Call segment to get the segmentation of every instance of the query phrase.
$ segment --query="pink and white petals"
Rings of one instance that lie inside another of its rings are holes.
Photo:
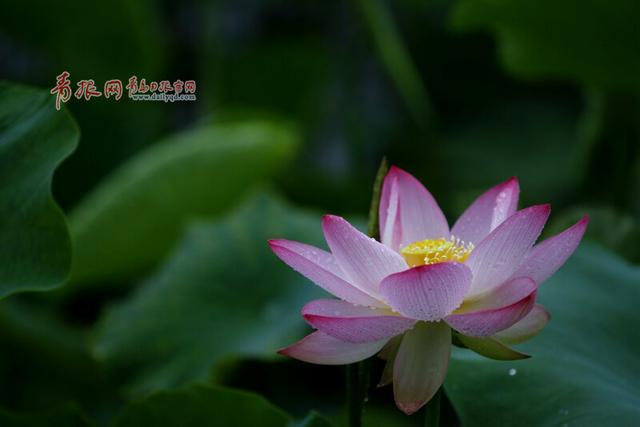
[[[338,365],[354,363],[365,359],[372,356],[382,349],[388,340],[388,339],[366,343],[356,344],[342,341],[321,332],[317,331],[290,346],[278,351],[279,354],[310,363],[326,365]]]
[[[460,239],[466,242],[470,242],[476,245],[517,210],[519,194],[520,189],[517,179],[514,177],[490,189],[476,199],[465,211],[457,221],[451,230],[451,234]]]
[[[518,211],[519,183],[512,178],[490,189],[476,199],[456,222],[450,234],[446,219],[433,197],[419,181],[403,170],[393,166],[384,180],[379,209],[381,243],[367,236],[340,217],[326,214],[321,225],[331,253],[301,243],[284,240],[271,240],[269,244],[277,256],[294,269],[340,299],[321,299],[310,302],[302,310],[303,317],[316,331],[278,353],[306,362],[327,365],[352,364],[377,354],[387,362],[379,386],[392,383],[396,405],[407,414],[415,413],[432,398],[443,383],[447,374],[452,342],[486,357],[499,360],[517,360],[531,357],[508,346],[532,338],[543,329],[550,319],[549,313],[540,305],[536,305],[537,287],[560,268],[577,248],[587,228],[587,216],[566,230],[534,246],[550,214],[550,205],[534,206]],[[406,261],[399,252],[404,247],[415,242],[424,246],[425,256],[418,250],[416,262]],[[452,235],[470,245],[466,246],[455,240],[442,247],[439,242],[420,242],[429,239],[450,239]],[[450,260],[431,264],[431,260]]]
[[[332,254],[312,246],[297,242],[280,239],[269,240],[269,245],[275,254],[284,262],[292,268],[328,292],[340,298],[355,304],[378,307],[385,306],[380,301],[355,287],[346,281]]]
[[[346,301],[323,299],[313,301],[307,304],[302,311],[303,316],[311,326],[338,339],[353,343],[363,343],[388,339],[404,332],[415,324],[415,320],[396,315],[389,310],[374,309],[354,306]]]
[[[564,231],[539,243],[532,249],[514,275],[531,277],[539,284],[541,284],[554,274],[567,260],[571,256],[578,246],[586,230],[588,223],[588,217],[584,216],[580,221]]]
[[[443,322],[432,323],[418,322],[414,328],[405,333],[395,358],[393,372],[393,385],[396,404],[406,414],[413,414],[432,398],[444,381],[447,373],[451,350],[451,332],[449,327]]]
[[[454,314],[468,313],[488,309],[493,309],[506,307],[515,303],[531,295],[538,287],[535,281],[528,277],[517,277],[507,281],[491,291],[478,298],[464,301],[462,305]]]
[[[460,306],[469,288],[471,281],[471,272],[468,267],[463,264],[454,261],[415,267],[386,277],[380,285],[380,293],[384,300],[395,310],[410,318],[427,321],[437,321],[449,314]]]
[[[377,296],[379,283],[388,275],[406,269],[407,265],[402,256],[381,243],[363,234],[341,217],[326,215],[323,219],[323,229],[326,240],[337,263],[350,282],[369,295]]]
[[[476,246],[466,262],[473,274],[473,279],[468,298],[484,294],[504,282],[513,275],[531,249],[542,230],[550,213],[550,205],[538,205],[521,210],[515,213],[507,219]]]
[[[453,314],[446,317],[445,320],[449,325],[457,331],[465,335],[472,336],[489,336],[510,327],[526,316],[533,308],[535,304],[536,293],[535,289],[530,295],[515,303],[505,307],[494,309],[489,309],[461,314]]]
[[[473,337],[460,334],[454,334],[455,338],[467,348],[485,357],[496,360],[518,360],[530,358],[531,356],[511,348],[493,337]]]
[[[397,177],[389,178],[388,174],[383,186],[379,208],[379,225],[380,241],[384,244],[397,251],[401,250],[402,233],[400,221],[399,206],[399,198],[398,181]]]
[[[529,340],[539,333],[546,325],[550,319],[550,314],[542,305],[536,304],[530,312],[525,317],[509,328],[495,334],[494,337],[505,344],[517,344]]]
[[[419,240],[445,238],[449,236],[449,229],[447,221],[436,201],[423,185],[415,177],[393,165],[385,178],[383,185],[379,210],[381,242],[397,251],[403,246]]]

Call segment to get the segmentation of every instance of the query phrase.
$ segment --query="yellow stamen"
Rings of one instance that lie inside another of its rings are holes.
[[[468,258],[474,247],[472,243],[466,243],[452,236],[449,240],[443,238],[418,241],[411,244],[405,247],[400,252],[408,264],[412,267],[431,264],[448,261],[464,262]]]

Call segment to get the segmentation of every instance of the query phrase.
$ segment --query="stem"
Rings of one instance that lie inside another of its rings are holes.
[[[581,168],[583,175],[582,187],[584,194],[588,194],[591,202],[604,202],[612,204],[622,211],[632,209],[637,202],[634,196],[638,190],[638,171],[640,167],[640,128],[638,124],[640,119],[640,98],[634,95],[607,91],[592,90],[587,93],[587,109],[582,125],[583,139]]]
[[[441,386],[431,400],[427,403],[425,411],[425,427],[439,427],[440,423],[441,401],[443,390],[442,386]]]
[[[360,427],[361,425],[362,404],[363,400],[359,396],[358,390],[359,388],[359,363],[355,363],[347,366],[347,395],[348,407],[349,427]]]
[[[370,375],[370,360],[368,359],[347,366],[347,396],[349,427],[362,427],[362,415],[364,404],[368,398]],[[381,194],[382,183],[389,169],[386,159],[383,158],[379,167],[373,187],[373,192],[369,215],[368,232],[369,236],[379,240],[379,205]]]
[[[364,404],[368,398],[369,381],[370,371],[370,360],[367,359],[360,362],[348,365],[347,368],[348,388],[349,422],[349,427],[362,427],[362,415]]]
[[[400,33],[387,6],[383,0],[358,0],[358,4],[367,26],[370,32],[383,64],[389,73],[400,94],[417,124],[422,127],[429,133],[434,117],[434,109],[427,90],[408,51],[403,43]]]

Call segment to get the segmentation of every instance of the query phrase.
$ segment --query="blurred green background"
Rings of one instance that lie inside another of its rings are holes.
[[[437,199],[451,222],[485,189],[515,175],[521,183],[521,206],[550,202],[554,210],[545,235],[559,231],[588,212],[591,221],[582,251],[540,297],[553,308],[553,325],[527,348],[540,358],[522,362],[522,382],[505,384],[495,373],[512,367],[456,355],[447,387],[446,425],[634,425],[640,422],[640,383],[637,370],[640,317],[631,303],[640,297],[640,4],[633,0],[550,1],[498,0],[354,0],[343,2],[256,0],[9,2],[0,2],[0,209],[3,221],[0,232],[0,366],[0,425],[324,425],[344,423],[344,368],[307,365],[277,357],[273,351],[302,336],[306,329],[298,314],[304,302],[324,294],[276,260],[267,248],[267,238],[282,237],[323,245],[319,217],[328,211],[364,224],[376,170],[382,156],[420,178]],[[107,79],[196,80],[198,101],[171,103],[72,99],[58,113],[51,90],[58,74],[67,70],[73,82],[94,78],[99,88]],[[405,417],[394,408],[390,389],[374,390],[365,412],[366,425],[422,425],[420,416]]]

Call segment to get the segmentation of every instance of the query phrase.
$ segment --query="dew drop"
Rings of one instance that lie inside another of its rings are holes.
[[[515,376],[517,374],[517,370],[514,368],[512,368],[508,370],[508,375],[511,376]]]

